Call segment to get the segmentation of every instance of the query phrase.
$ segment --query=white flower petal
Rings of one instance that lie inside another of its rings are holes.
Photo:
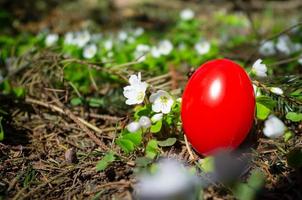
[[[161,113],[156,113],[158,114],[154,114],[151,118],[151,121],[154,123],[161,120],[163,118],[163,114]]]
[[[45,40],[45,45],[48,47],[53,45],[57,42],[59,38],[58,34],[51,34],[47,35],[47,36]]]
[[[283,90],[281,88],[277,87],[271,87],[270,90],[271,92],[278,95],[282,95],[283,94]]]
[[[257,59],[259,60],[256,60],[252,67],[252,71],[257,75],[255,76],[261,77],[265,77],[267,76],[266,71],[267,73],[267,68],[265,64],[262,64],[262,60],[261,59]]]
[[[270,115],[268,119],[265,122],[265,126],[263,130],[264,135],[270,138],[275,138],[279,137],[283,135],[286,129],[285,125],[284,124],[280,119],[273,115]]]
[[[151,125],[151,121],[149,117],[145,116],[141,116],[140,120],[139,118],[139,123],[141,127],[145,128],[149,128]]]
[[[193,11],[194,10],[189,9],[185,9],[183,10],[182,10],[180,14],[180,18],[185,21],[190,20],[194,18],[195,14]]]
[[[126,127],[129,132],[134,132],[138,131],[141,127],[141,125],[137,122],[131,122],[131,123],[126,126],[128,127]]]

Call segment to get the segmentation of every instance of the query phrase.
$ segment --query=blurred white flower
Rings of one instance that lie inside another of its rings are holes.
[[[113,43],[111,39],[109,39],[105,41],[104,44],[104,48],[108,51],[112,49],[113,45]]]
[[[133,35],[137,37],[140,36],[144,33],[144,29],[141,27],[139,27],[135,29],[133,34],[135,34]]]
[[[155,114],[151,117],[151,121],[154,123],[161,120],[163,117],[163,113],[158,113],[156,114]]]
[[[45,41],[45,45],[48,47],[53,45],[57,43],[55,42],[57,42],[59,38],[58,34],[53,34],[55,33],[51,34],[48,34],[46,37]]]
[[[100,33],[94,33],[96,34],[92,34],[91,39],[92,42],[98,43],[102,38],[102,34]]]
[[[126,102],[126,104],[130,105],[139,104],[143,102],[144,100],[146,90],[148,86],[149,85],[145,82],[142,82],[141,79],[141,73],[139,72],[137,76],[135,75],[131,75],[129,79],[129,81],[130,85],[123,88],[124,89],[123,94],[127,99]]]
[[[201,42],[195,44],[194,49],[195,47],[195,49],[198,53],[198,54],[202,55],[206,54],[210,51],[211,45],[209,42],[205,41],[201,41]]]
[[[126,41],[128,37],[128,36],[127,32],[124,31],[120,31],[118,34],[118,39],[121,41]]]
[[[291,53],[292,43],[290,39],[287,35],[283,35],[279,37],[277,41],[276,47],[278,50],[279,51],[287,55]]]
[[[130,123],[126,126],[126,127],[128,131],[132,133],[138,131],[141,127],[141,125],[137,122],[132,122]]]
[[[168,40],[162,40],[161,42],[160,40],[158,47],[158,51],[159,51],[161,55],[169,55],[173,49],[173,44]]]
[[[263,43],[262,43],[259,49],[259,52],[261,55],[268,56],[274,55],[276,53],[274,45],[274,42],[272,41],[267,41]]]
[[[140,59],[137,61],[141,62],[144,61],[146,57],[145,54],[149,52],[150,50],[150,46],[149,46],[145,44],[140,44],[136,46],[136,49],[134,53],[134,57],[137,59]]]
[[[165,114],[169,113],[171,110],[172,106],[174,102],[173,98],[172,97],[168,92],[161,90],[160,90],[155,93],[151,94],[150,98],[150,102],[153,103],[152,106],[152,110],[155,112],[161,112]]]
[[[253,72],[257,75],[255,76],[261,77],[265,77],[267,76],[266,72],[267,74],[267,68],[265,64],[262,64],[262,59],[257,59],[259,60],[256,60],[252,67],[252,72]]]
[[[298,59],[298,63],[301,65],[302,65],[302,57]]]
[[[91,44],[86,46],[85,46],[83,50],[83,57],[87,59],[91,59],[92,58],[96,55],[97,51],[97,46],[95,44]]]
[[[283,90],[281,88],[277,87],[271,87],[270,90],[271,92],[278,95],[282,95],[283,94]]]
[[[91,37],[90,33],[87,31],[81,31],[83,32],[79,32],[75,33],[74,38],[74,44],[77,45],[77,46],[82,48],[83,47],[90,41]]]
[[[180,12],[180,16],[181,20],[184,20],[185,21],[193,19],[195,15],[194,11],[190,9],[185,9]]]
[[[142,128],[149,128],[151,125],[151,121],[149,117],[145,116],[141,116],[139,120],[139,123]]]
[[[127,38],[127,42],[130,43],[134,43],[135,42],[135,38],[131,36]]]
[[[175,100],[180,103],[182,102],[182,98],[180,97]]]
[[[275,138],[279,137],[283,135],[286,129],[285,125],[284,124],[280,119],[273,115],[270,115],[268,119],[265,122],[264,126],[265,126],[263,130],[264,135],[270,138]]]
[[[155,173],[150,175],[145,173],[146,174],[141,174],[138,178],[138,183],[136,186],[136,190],[138,195],[138,199],[144,199],[155,200],[162,199],[160,200],[167,199],[165,200],[172,199],[182,199],[191,200],[196,199],[196,191],[198,182],[196,177],[190,174],[186,168],[180,163],[176,161],[169,159],[165,159],[160,162],[157,169]]]
[[[158,58],[162,55],[161,54],[159,50],[156,46],[155,46],[151,48],[151,53],[152,57],[157,58]]]
[[[75,43],[74,40],[74,34],[71,32],[67,32],[64,37],[64,44],[71,45],[73,45]]]

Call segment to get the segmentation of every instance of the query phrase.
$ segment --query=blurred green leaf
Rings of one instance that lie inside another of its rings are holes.
[[[214,170],[214,157],[210,156],[208,156],[203,159],[201,165],[200,163],[200,167],[204,172],[208,173],[209,172],[213,172]]]
[[[157,133],[161,130],[162,124],[162,120],[157,121],[155,124],[154,124],[151,126],[150,131],[152,133]]]
[[[154,140],[150,140],[147,145],[146,147],[145,154],[146,152],[146,157],[153,159],[157,156],[158,152],[158,146],[157,141],[153,139]]]
[[[108,165],[114,161],[115,161],[116,157],[115,159],[115,155],[114,153],[110,151],[111,152],[106,153],[106,155],[97,163],[96,168],[97,171],[102,171],[106,169]]]
[[[257,191],[261,189],[265,183],[265,177],[263,173],[260,170],[256,169],[252,171],[250,176],[247,181],[247,184],[255,190]]]
[[[289,111],[286,115],[286,119],[290,120],[294,122],[297,122],[302,121],[302,113],[290,112]]]
[[[82,104],[82,99],[80,98],[72,98],[70,102],[72,106],[77,106]]]
[[[122,136],[123,139],[126,139],[130,141],[136,146],[140,145],[142,141],[142,131],[141,130],[134,133],[128,133]]]
[[[150,164],[152,163],[153,159],[152,159],[148,157],[138,157],[135,161],[136,165],[139,167],[145,167]]]
[[[158,145],[162,147],[164,147],[173,146],[177,140],[176,138],[167,138],[166,140],[162,141],[157,141]]]
[[[263,96],[258,96],[256,99],[256,101],[257,103],[262,105],[266,107],[271,110],[273,110],[277,104],[277,102],[269,97],[267,96],[265,96],[261,95]]]
[[[23,87],[14,87],[13,90],[14,95],[18,98],[24,97],[25,95],[25,88]]]
[[[135,150],[135,146],[133,142],[127,139],[119,138],[117,140],[116,138],[116,143],[124,152],[128,154],[129,153],[130,153]]]
[[[265,120],[269,115],[271,111],[270,109],[263,105],[259,103],[256,103],[256,114],[257,118],[261,120]]]
[[[287,142],[292,138],[294,137],[294,133],[292,131],[289,131],[285,132],[285,134],[283,136],[285,142]]]

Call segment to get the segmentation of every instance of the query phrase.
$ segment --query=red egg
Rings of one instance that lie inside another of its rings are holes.
[[[223,149],[234,149],[238,147],[248,134],[253,124],[255,107],[255,100],[253,87],[250,78],[241,66],[227,59],[218,59],[207,62],[198,68],[193,74],[189,80],[184,91],[182,99],[181,117],[185,134],[195,150],[199,153],[205,155],[213,154],[216,150]]]

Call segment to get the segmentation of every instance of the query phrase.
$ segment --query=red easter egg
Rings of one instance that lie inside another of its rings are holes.
[[[255,100],[253,87],[250,78],[241,66],[227,59],[217,59],[205,63],[198,68],[193,74],[189,80],[184,91],[182,99],[181,117],[185,134],[195,150],[200,154],[207,155],[211,154],[220,149],[234,149],[240,145],[249,132],[253,124],[255,107]]]

